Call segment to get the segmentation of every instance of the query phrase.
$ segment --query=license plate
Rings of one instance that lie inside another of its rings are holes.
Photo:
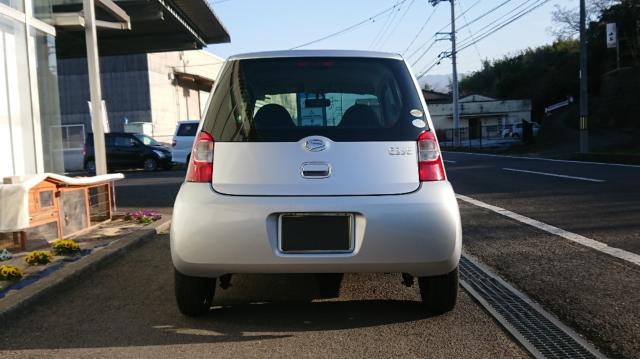
[[[279,248],[281,252],[290,253],[345,253],[353,251],[353,215],[348,213],[329,213],[325,214],[311,213],[293,213],[291,214],[282,214],[279,218]]]

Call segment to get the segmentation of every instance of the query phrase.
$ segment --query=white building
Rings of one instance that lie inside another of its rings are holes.
[[[197,50],[101,57],[102,91],[111,132],[133,131],[144,132],[162,142],[170,143],[177,121],[199,119],[204,108],[213,84],[224,61],[222,58],[202,50]],[[58,66],[58,73],[60,88],[60,106],[64,136],[62,146],[64,154],[66,171],[82,170],[82,149],[87,133],[91,133],[91,121],[88,104],[89,98],[86,59],[79,59],[60,59]]]
[[[531,122],[531,100],[501,100],[479,95],[471,95],[460,98],[460,127],[472,129],[476,127],[495,126],[504,128],[510,125],[520,123],[523,121]],[[433,92],[430,94],[424,94],[434,125],[439,130],[450,129],[454,128],[453,121],[451,97],[443,93],[444,97],[434,98]]]
[[[79,0],[0,0],[0,178],[48,172],[61,173],[66,167],[64,155],[70,144],[81,151],[84,133],[90,129],[65,128],[67,117],[60,110],[68,104],[59,95],[59,63],[68,59],[80,59],[75,70],[87,72],[83,2]],[[230,42],[230,36],[205,0],[152,0],[140,1],[118,0],[110,1],[96,0],[97,38],[101,58],[113,55],[155,53],[167,51],[184,51],[202,49],[208,44]],[[193,111],[200,97],[190,90],[183,90],[185,101],[180,112]],[[173,81],[166,70],[159,70],[148,77],[155,83]],[[77,77],[65,90],[76,88],[80,92],[89,86]],[[171,57],[179,55],[158,55],[169,66],[182,62]],[[132,98],[122,96],[116,101],[107,101],[107,109],[119,102],[134,103]],[[135,88],[145,85],[134,77],[128,79],[129,85]],[[108,69],[102,67],[102,80],[106,80]],[[155,104],[156,112],[170,111]],[[196,65],[196,60],[188,60],[183,68],[189,69],[189,61]],[[88,112],[88,105],[84,99],[83,110]],[[151,68],[165,68],[151,62]],[[179,81],[188,81],[186,77],[177,76]],[[192,76],[198,87],[200,78]],[[147,55],[133,55],[143,59]],[[121,94],[128,92],[121,88]]]

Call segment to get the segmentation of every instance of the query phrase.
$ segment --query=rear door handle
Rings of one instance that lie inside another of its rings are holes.
[[[331,168],[330,164],[323,162],[306,162],[301,164],[301,176],[304,178],[315,179],[326,178],[331,176]]]

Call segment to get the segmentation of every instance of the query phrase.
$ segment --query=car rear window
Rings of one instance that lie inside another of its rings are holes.
[[[191,123],[189,124],[180,124],[180,125],[177,132],[177,136],[195,136],[197,131],[198,125],[197,123]]]
[[[415,140],[420,133],[426,129],[426,121],[420,99],[408,70],[402,61],[393,59],[336,57],[324,58],[283,58],[253,59],[230,61],[224,69],[205,116],[203,130],[211,133],[217,142],[255,141],[260,142],[293,142],[312,135],[321,135],[336,141],[382,141]]]

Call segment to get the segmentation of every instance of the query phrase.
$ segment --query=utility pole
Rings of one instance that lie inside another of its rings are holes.
[[[460,125],[459,102],[459,89],[458,85],[457,62],[456,34],[455,25],[455,0],[450,0],[451,8],[451,33],[452,51],[451,55],[452,63],[452,75],[453,81],[452,85],[453,107],[452,112],[455,132],[454,139],[454,146],[459,147],[461,143],[460,134]]]
[[[441,1],[449,1],[451,8],[451,28],[450,39],[452,43],[451,57],[452,63],[452,112],[454,128],[454,146],[459,147],[461,143],[460,138],[460,124],[459,101],[459,88],[458,84],[457,61],[456,35],[455,18],[455,0],[429,0],[432,5],[434,6],[438,5]]]
[[[580,0],[580,109],[580,125],[579,127],[580,153],[589,153],[588,132],[588,84],[587,80],[588,76],[587,63],[587,50],[586,27],[586,9],[585,0]]]
[[[85,25],[85,36],[87,52],[88,74],[91,105],[91,120],[94,144],[94,153],[95,175],[103,175],[107,173],[105,143],[104,128],[103,121],[104,115],[102,105],[101,87],[98,50],[97,41],[97,35],[95,11],[95,5],[93,0],[83,0],[83,9]]]

